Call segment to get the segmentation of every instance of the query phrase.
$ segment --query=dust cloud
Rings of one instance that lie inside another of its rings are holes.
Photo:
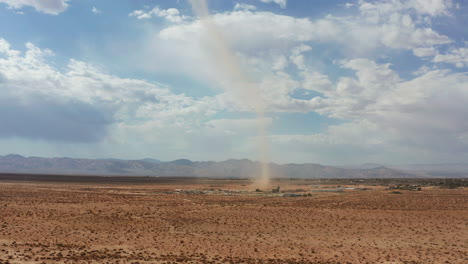
[[[268,128],[267,120],[265,117],[265,111],[266,107],[261,97],[260,87],[250,78],[241,65],[239,60],[229,46],[226,40],[218,27],[213,22],[209,13],[208,5],[206,0],[189,0],[193,10],[200,19],[200,21],[205,30],[205,35],[203,40],[209,45],[212,56],[212,61],[224,76],[231,92],[254,108],[257,116],[257,125],[258,135],[257,140],[260,164],[260,174],[257,178],[256,185],[263,188],[268,186],[270,180],[269,159]]]

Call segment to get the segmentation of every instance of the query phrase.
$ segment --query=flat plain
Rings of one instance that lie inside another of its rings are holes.
[[[0,263],[255,263],[468,263],[468,189],[464,180],[461,187],[446,187],[437,180],[305,180],[275,179],[266,190],[258,191],[249,179],[218,179],[127,177],[105,177],[0,175]],[[280,192],[271,192],[280,185]],[[390,191],[389,186],[398,186]]]

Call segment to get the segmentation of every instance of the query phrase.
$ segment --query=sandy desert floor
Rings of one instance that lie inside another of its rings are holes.
[[[435,187],[423,187],[422,191],[400,191],[396,193],[375,184],[360,183],[360,188],[365,187],[369,190],[349,189],[333,193],[335,183],[275,181],[272,186],[280,185],[282,192],[309,193],[311,188],[330,191],[317,191],[306,197],[283,197],[279,195],[244,191],[252,187],[247,180],[186,180],[144,183],[97,183],[18,181],[0,180],[0,263],[229,263],[468,263],[468,188],[446,189]],[[204,195],[189,190],[213,190]]]

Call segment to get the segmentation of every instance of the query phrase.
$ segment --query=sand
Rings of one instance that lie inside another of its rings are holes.
[[[344,185],[335,183],[284,181],[272,183],[272,187],[280,184],[282,192],[306,194],[313,188],[327,192],[316,191],[305,197],[282,197],[278,194],[249,192],[249,181],[221,180],[204,180],[196,181],[184,179],[180,181],[140,183],[100,183],[20,181],[0,181],[0,263],[247,263],[468,263],[468,188],[446,189],[428,186],[419,191],[401,191],[398,195],[377,184]],[[192,190],[211,190],[206,194],[192,194]],[[369,189],[345,189],[335,192],[337,186]]]

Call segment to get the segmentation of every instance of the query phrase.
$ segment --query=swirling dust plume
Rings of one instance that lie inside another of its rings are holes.
[[[259,187],[264,188],[268,186],[270,180],[269,161],[269,149],[267,137],[267,121],[265,117],[265,105],[261,97],[260,87],[253,81],[249,77],[242,68],[240,63],[234,52],[230,49],[228,44],[220,30],[213,22],[210,16],[208,6],[206,0],[189,0],[192,6],[194,13],[198,16],[206,34],[204,39],[210,47],[210,52],[217,67],[223,74],[229,84],[229,89],[238,99],[242,99],[250,105],[254,107],[257,116],[258,146],[260,165],[260,175],[256,177],[255,185]]]

